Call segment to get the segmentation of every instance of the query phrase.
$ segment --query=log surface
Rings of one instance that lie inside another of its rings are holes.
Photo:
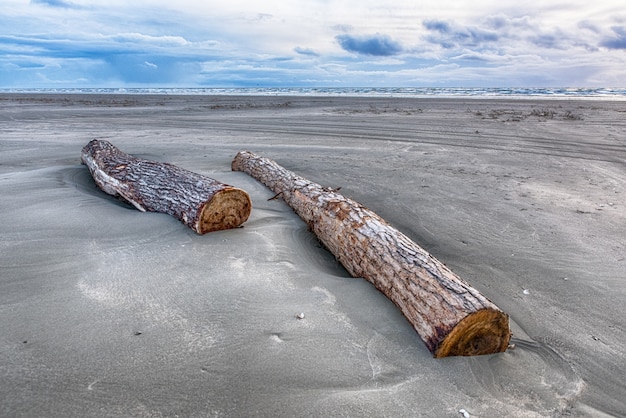
[[[81,160],[89,169],[97,185],[106,193],[119,197],[133,205],[139,210],[164,213],[172,215],[199,234],[237,227],[247,220],[251,210],[251,202],[247,193],[240,189],[222,183],[209,177],[192,172],[171,164],[138,158],[123,152],[106,140],[92,140],[82,149]]]
[[[502,352],[507,349],[511,334],[507,315],[485,297],[427,252],[376,214],[362,205],[334,191],[301,177],[270,160],[246,151],[237,154],[232,163],[232,169],[245,172],[258,180],[282,197],[309,226],[319,239],[336,257],[352,276],[365,278],[384,294],[398,307],[420,336],[429,350],[437,358],[456,355],[476,355]]]

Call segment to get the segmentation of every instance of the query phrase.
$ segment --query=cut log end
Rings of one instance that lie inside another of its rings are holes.
[[[209,232],[234,228],[239,226],[247,220],[250,214],[252,207],[251,201],[249,195],[244,190],[232,187],[229,187],[215,194],[212,199],[205,204],[200,215],[196,229],[199,234],[204,234]]]
[[[498,310],[484,309],[469,315],[459,322],[440,344],[435,353],[435,358],[441,358],[451,356],[469,356],[498,353],[506,351],[510,340],[511,335],[508,323],[508,315]]]

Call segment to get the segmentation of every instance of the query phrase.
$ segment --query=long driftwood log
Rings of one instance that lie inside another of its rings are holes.
[[[142,159],[126,154],[107,141],[101,140],[92,140],[82,149],[81,160],[89,169],[97,185],[105,192],[111,195],[121,197],[141,211],[159,212],[173,215],[199,234],[237,227],[246,221],[251,211],[251,202],[249,196],[245,191],[219,182],[211,178],[184,169],[171,164]]]
[[[507,349],[511,334],[509,327],[508,315],[423,249],[376,214],[356,202],[293,173],[282,167],[272,160],[244,151],[237,154],[232,163],[232,169],[245,172],[260,181],[282,197],[309,226],[319,239],[336,257],[352,276],[364,278],[371,282],[397,306],[415,329],[433,355],[438,358],[457,355],[469,356],[502,352]]]

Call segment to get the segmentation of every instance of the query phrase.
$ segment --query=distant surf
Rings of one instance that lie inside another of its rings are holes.
[[[294,96],[337,96],[360,97],[471,97],[482,98],[497,97],[520,98],[530,97],[535,98],[594,98],[618,100],[626,100],[626,88],[573,88],[491,87],[487,88],[447,87],[245,87],[203,88],[169,88],[137,87],[135,88],[10,88],[0,89],[0,93],[34,93],[85,94],[131,94],[154,95],[215,95]]]

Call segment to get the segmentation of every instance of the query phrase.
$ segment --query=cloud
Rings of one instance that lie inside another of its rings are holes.
[[[70,2],[68,2],[61,0],[31,0],[31,4],[37,4],[51,7],[64,8],[79,8],[81,7],[77,5]]]
[[[294,51],[299,54],[309,56],[313,56],[317,57],[321,55],[312,49],[308,48],[303,48],[298,46],[294,48]]]
[[[448,34],[452,31],[451,30],[450,24],[444,21],[438,20],[427,20],[423,22],[423,25],[426,29],[444,34]]]
[[[427,41],[440,46],[445,49],[450,49],[460,47],[478,46],[482,44],[493,43],[499,40],[499,36],[497,32],[493,30],[469,26],[465,27],[449,22],[441,20],[427,20],[423,22],[423,27],[431,33],[425,37]],[[506,25],[502,19],[494,23],[498,25]]]
[[[262,21],[265,20],[270,20],[274,18],[274,16],[270,14],[266,13],[258,13],[256,16],[256,20]]]
[[[352,25],[344,24],[339,24],[331,26],[331,29],[341,32],[350,32],[353,30],[353,26]]]
[[[184,37],[172,36],[153,36],[136,33],[122,33],[110,35],[84,35],[80,38],[72,37],[55,37],[51,35],[21,36],[0,36],[0,43],[6,49],[17,53],[21,50],[33,56],[43,56],[73,58],[82,58],[105,59],[109,56],[133,54],[140,55],[156,55],[185,57],[190,56],[205,57],[215,43],[208,41],[201,41],[196,44],[188,41]]]
[[[377,34],[374,35],[354,36],[347,34],[337,35],[335,38],[342,48],[349,52],[354,52],[360,54],[376,56],[387,56],[396,55],[402,52],[402,48],[400,44],[386,35]]]
[[[114,35],[106,37],[115,42],[134,44],[140,44],[169,47],[180,47],[189,45],[189,42],[184,38],[180,36],[154,36],[137,33],[123,33]]]
[[[200,86],[285,85],[473,85],[574,85],[579,86],[623,84],[626,77],[623,54],[626,49],[626,20],[620,0],[608,0],[592,4],[584,0],[569,2],[567,8],[543,3],[508,6],[494,1],[476,2],[469,8],[451,8],[439,0],[420,2],[385,2],[346,0],[329,9],[327,0],[295,3],[273,0],[252,5],[245,0],[211,2],[154,0],[90,2],[85,0],[9,0],[0,17],[0,86],[65,84],[98,86],[103,85],[119,86],[140,84]]]
[[[601,32],[600,28],[592,22],[587,20],[582,20],[584,21],[579,22],[577,26],[581,29],[586,29],[591,31],[596,34]]]
[[[541,35],[531,38],[531,41],[536,45],[543,48],[559,48],[559,38],[551,34],[541,34]]]
[[[612,49],[626,49],[626,27],[622,26],[615,26],[610,29],[614,32],[616,36],[606,39],[601,42],[601,45],[607,48]]]

